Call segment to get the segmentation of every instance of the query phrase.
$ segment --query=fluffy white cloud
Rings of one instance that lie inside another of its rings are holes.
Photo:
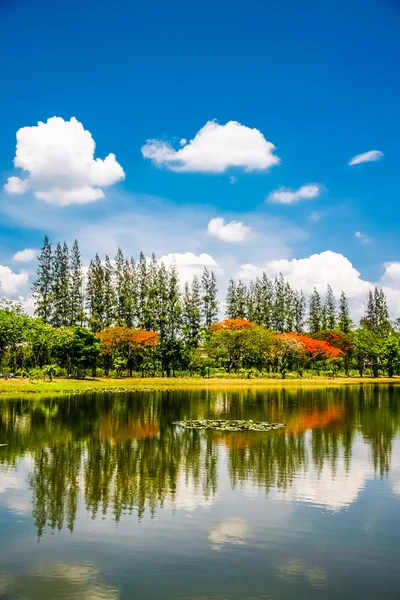
[[[219,264],[215,261],[213,257],[208,254],[204,253],[197,255],[191,252],[184,253],[172,253],[161,256],[159,260],[167,267],[173,264],[176,265],[181,285],[183,285],[186,281],[191,282],[195,274],[199,279],[203,271],[204,267],[215,271],[219,269]]]
[[[209,221],[207,230],[210,235],[226,242],[241,242],[247,240],[251,233],[251,228],[242,224],[244,223],[232,220],[231,222],[225,224],[223,218],[214,218]]]
[[[29,248],[25,248],[24,250],[19,251],[14,254],[13,259],[14,261],[19,262],[30,262],[34,260],[36,258],[37,254],[37,250]]]
[[[223,522],[213,525],[211,529],[208,537],[211,547],[215,549],[218,549],[227,544],[238,545],[242,545],[246,543],[246,540],[250,534],[249,526],[245,520],[240,518],[230,518]]]
[[[15,273],[7,266],[0,265],[0,295],[8,295],[12,296],[19,293],[26,285],[28,282],[28,274],[24,273]]]
[[[362,163],[381,160],[384,156],[384,154],[380,151],[376,150],[372,150],[355,156],[350,160],[348,164],[352,166]]]
[[[385,264],[385,271],[381,281],[383,285],[400,289],[400,262],[390,262]]]
[[[354,235],[355,238],[358,239],[364,243],[368,243],[372,240],[367,235],[359,231],[356,231]]]
[[[174,171],[181,172],[203,172],[222,173],[231,167],[242,168],[248,171],[265,170],[280,163],[280,159],[274,154],[275,145],[265,139],[264,135],[258,130],[247,127],[235,121],[230,121],[223,126],[214,121],[209,121],[196,135],[194,139],[186,143],[185,139],[181,140],[181,147],[178,151],[170,144],[161,140],[153,139],[148,141],[142,148],[142,153],[145,158],[149,158],[156,166],[164,166]]]
[[[47,123],[39,122],[37,126],[19,128],[17,135],[17,145],[14,166],[29,173],[25,179],[13,176],[8,179],[4,189],[10,194],[21,194],[31,190],[35,197],[48,203],[60,206],[92,202],[104,197],[103,187],[108,187],[123,179],[125,175],[114,154],[110,154],[104,159],[94,159],[95,143],[90,132],[84,129],[83,125],[74,116],[68,122],[59,117],[48,118]]]
[[[259,276],[265,271],[269,277],[273,278],[282,273],[286,280],[296,289],[306,291],[316,288],[320,294],[324,294],[329,283],[338,298],[342,289],[345,291],[351,308],[353,319],[358,320],[363,314],[368,293],[376,285],[381,287],[386,295],[389,311],[392,318],[400,317],[400,263],[394,262],[385,264],[385,271],[380,281],[376,284],[362,279],[359,273],[348,259],[342,254],[327,250],[319,254],[314,254],[307,258],[289,260],[285,259],[268,261],[262,266],[251,264],[243,264],[235,276],[246,282]]]
[[[288,188],[282,187],[277,190],[273,191],[268,197],[269,202],[284,204],[293,204],[303,199],[311,199],[315,198],[319,195],[321,190],[321,186],[314,184],[310,184],[299,187],[297,190],[292,190]]]

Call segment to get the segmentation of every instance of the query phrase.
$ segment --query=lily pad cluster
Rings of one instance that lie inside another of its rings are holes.
[[[227,431],[267,431],[283,427],[286,425],[279,423],[272,423],[249,420],[214,420],[196,419],[198,420],[176,421],[173,424],[186,429],[207,429]]]

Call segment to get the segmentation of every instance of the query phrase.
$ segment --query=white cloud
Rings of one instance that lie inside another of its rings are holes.
[[[199,279],[205,266],[210,270],[218,271],[220,267],[213,257],[208,254],[204,253],[197,255],[191,252],[187,252],[185,253],[172,253],[161,256],[159,260],[167,267],[173,264],[176,265],[181,285],[183,285],[186,281],[191,282],[195,274]]]
[[[244,223],[232,220],[231,222],[225,224],[223,218],[214,218],[209,221],[207,230],[210,235],[226,242],[241,242],[247,240],[251,233],[251,228],[242,224]]]
[[[365,234],[359,231],[356,231],[354,235],[355,238],[358,239],[364,243],[369,243],[371,240],[368,235]]]
[[[37,254],[37,250],[29,248],[25,248],[24,250],[19,251],[14,254],[13,259],[14,261],[19,262],[30,262],[36,259]]]
[[[341,254],[329,250],[318,254],[314,254],[307,258],[289,260],[285,259],[268,261],[262,266],[250,264],[243,264],[236,276],[246,281],[261,275],[264,270],[269,277],[275,277],[282,273],[285,278],[295,289],[302,290],[306,292],[311,290],[315,287],[323,295],[326,291],[327,285],[330,284],[337,298],[340,294],[341,290],[345,290],[352,309],[354,318],[358,318],[362,315],[365,300],[369,290],[373,287],[372,283],[361,279],[360,274],[346,257]]]
[[[382,277],[381,282],[385,285],[391,286],[400,289],[400,262],[389,262],[385,264],[385,271]]]
[[[321,186],[316,184],[309,184],[300,187],[296,190],[292,190],[288,188],[282,187],[277,190],[273,191],[268,197],[269,202],[284,204],[293,204],[303,199],[312,199],[318,197],[321,191]]]
[[[355,156],[350,160],[348,164],[352,166],[366,162],[377,161],[381,160],[384,156],[384,154],[380,151],[376,150],[372,150]]]
[[[382,288],[387,298],[387,302],[391,318],[400,317],[400,263],[394,262],[385,264],[385,271],[381,279],[376,283],[368,281],[362,279],[359,272],[346,257],[341,254],[329,250],[300,259],[283,259],[267,261],[264,265],[257,265],[250,263],[241,266],[235,277],[246,282],[259,276],[265,271],[269,277],[273,278],[282,273],[285,278],[295,289],[302,290],[306,293],[316,287],[320,294],[324,294],[329,283],[335,295],[339,297],[341,290],[345,290],[353,317],[356,321],[363,315],[368,292],[376,285]]]
[[[185,139],[181,140],[181,147],[178,151],[170,144],[161,140],[153,139],[148,141],[142,148],[142,153],[145,158],[149,158],[156,166],[164,166],[175,172],[201,172],[222,173],[231,167],[242,168],[247,171],[265,170],[280,163],[280,158],[273,154],[276,146],[267,140],[259,130],[247,127],[235,121],[229,121],[223,126],[214,121],[210,121],[196,134],[195,138],[186,143]]]
[[[60,206],[92,202],[104,197],[103,187],[111,186],[125,177],[124,171],[117,161],[114,154],[110,154],[104,159],[94,159],[95,143],[90,132],[84,129],[83,125],[73,117],[68,122],[59,117],[51,117],[45,123],[39,122],[37,126],[19,128],[17,135],[17,145],[14,166],[29,173],[25,180],[14,176],[9,178],[4,189],[10,194],[22,194],[31,190],[35,197],[48,203]]]
[[[245,544],[246,540],[249,536],[250,533],[248,525],[245,520],[238,518],[230,518],[223,522],[217,524],[212,527],[208,537],[212,548],[217,549],[226,544],[241,545]]]
[[[28,282],[28,274],[24,273],[15,273],[7,266],[0,265],[0,295],[10,295],[12,296],[20,292]]]

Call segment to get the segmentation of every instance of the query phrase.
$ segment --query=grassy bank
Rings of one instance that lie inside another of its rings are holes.
[[[170,378],[123,378],[119,379],[103,378],[87,378],[83,380],[56,379],[51,382],[47,381],[33,381],[16,379],[0,380],[0,398],[25,395],[38,394],[54,395],[69,393],[78,393],[109,390],[114,391],[157,390],[190,389],[202,388],[207,389],[236,389],[276,387],[291,387],[295,386],[308,387],[322,386],[327,387],[361,384],[383,384],[394,383],[400,384],[400,378],[358,378],[354,377],[346,378],[329,379],[320,377],[311,379],[290,379],[286,380],[274,379],[234,379]]]

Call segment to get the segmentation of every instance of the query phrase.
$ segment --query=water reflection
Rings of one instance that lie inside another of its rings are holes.
[[[91,564],[82,565],[75,563],[49,562],[35,565],[34,569],[24,573],[12,574],[0,573],[0,591],[1,597],[14,597],[26,600],[41,600],[48,598],[64,597],[73,600],[119,600],[120,596],[118,590],[102,582],[98,570]]]
[[[390,469],[393,441],[400,428],[400,387],[362,386],[333,389],[294,389],[221,393],[203,391],[164,393],[145,393],[72,397],[59,400],[20,401],[3,401],[0,405],[0,441],[7,445],[0,448],[0,496],[10,511],[21,514],[31,512],[39,537],[46,528],[74,530],[79,506],[83,505],[92,517],[108,515],[118,522],[122,515],[133,513],[140,519],[147,512],[154,516],[163,506],[189,510],[210,507],[219,492],[221,469],[228,474],[231,488],[242,487],[250,493],[253,488],[286,499],[321,505],[334,510],[349,506],[358,496],[368,479],[376,474],[387,475]],[[286,422],[285,429],[264,433],[253,432],[235,433],[178,430],[171,422],[194,417],[246,419]],[[215,525],[208,539],[213,546],[243,543],[247,535],[247,524],[232,518]]]

